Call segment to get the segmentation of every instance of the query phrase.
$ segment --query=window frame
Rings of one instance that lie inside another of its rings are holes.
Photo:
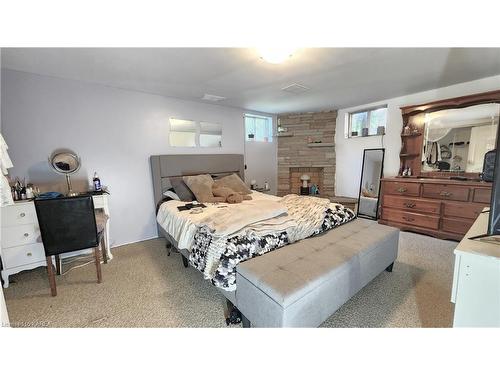
[[[348,118],[347,119],[348,126],[347,127],[347,138],[356,138],[360,137],[364,138],[374,136],[382,136],[386,134],[387,124],[387,118],[388,104],[383,104],[373,107],[365,108],[347,113]],[[351,135],[352,131],[352,116],[356,114],[363,113],[367,112],[367,127],[369,130],[371,116],[371,112],[378,110],[384,108],[386,109],[386,121],[384,127],[384,134],[368,134],[366,137],[361,134],[354,136]]]
[[[244,136],[245,142],[250,142],[269,143],[273,143],[275,138],[274,131],[274,120],[272,116],[258,115],[260,114],[245,113],[243,117],[244,119]],[[248,139],[248,137],[246,125],[246,118],[264,119],[269,122],[270,128],[270,133],[267,141],[253,139],[253,140]]]

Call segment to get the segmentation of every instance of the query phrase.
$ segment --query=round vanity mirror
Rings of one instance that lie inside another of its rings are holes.
[[[78,193],[72,191],[70,175],[75,173],[80,169],[81,163],[79,156],[74,152],[70,150],[66,149],[60,149],[53,152],[49,157],[49,164],[55,172],[65,175],[67,183],[68,189],[67,196],[74,196],[78,194]]]

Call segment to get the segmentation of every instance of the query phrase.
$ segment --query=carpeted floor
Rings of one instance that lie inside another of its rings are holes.
[[[108,264],[103,266],[103,284],[96,284],[95,266],[91,265],[76,269],[63,276],[57,276],[58,296],[51,298],[45,267],[11,276],[11,286],[4,290],[12,326],[87,327],[225,327],[223,311],[224,300],[215,287],[203,280],[200,273],[192,268],[184,269],[179,253],[167,257],[163,239],[154,239],[113,249],[114,259]],[[322,327],[450,327],[452,323],[452,306],[450,302],[455,242],[438,240],[430,237],[409,233],[401,233],[398,259],[392,273],[383,272],[323,323]]]

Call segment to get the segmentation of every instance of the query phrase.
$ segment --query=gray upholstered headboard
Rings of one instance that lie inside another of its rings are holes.
[[[210,174],[215,175],[229,173],[237,173],[244,181],[244,155],[240,154],[203,154],[197,155],[192,154],[188,155],[154,155],[150,157],[152,173],[155,203],[158,203],[163,197],[163,192],[171,187],[169,177],[200,174]]]

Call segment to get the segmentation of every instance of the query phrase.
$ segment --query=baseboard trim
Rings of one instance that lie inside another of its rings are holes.
[[[155,236],[151,237],[143,239],[137,241],[133,241],[120,244],[116,245],[112,245],[111,248],[112,249],[119,247],[128,245],[137,243],[154,239],[160,238],[160,236]]]

